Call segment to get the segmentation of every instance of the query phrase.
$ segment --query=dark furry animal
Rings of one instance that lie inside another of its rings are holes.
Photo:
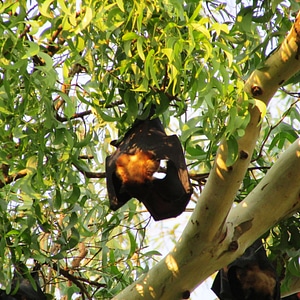
[[[274,269],[267,257],[261,240],[257,240],[247,249],[243,255],[232,263],[225,269],[219,271],[213,283],[212,289],[221,300],[280,300],[280,284]]]
[[[35,284],[33,285],[31,281],[19,272],[15,270],[15,274],[12,281],[11,291],[8,295],[5,290],[0,290],[0,300],[47,300],[46,296],[41,289],[39,281],[39,277],[38,273],[39,265],[31,271],[31,276]],[[21,266],[20,269],[25,268]]]
[[[149,119],[143,121],[137,120],[121,141],[112,143],[117,149],[111,156],[106,157],[106,175],[108,194],[110,202],[110,208],[115,211],[132,198],[136,198],[142,202],[156,221],[177,216],[184,211],[192,193],[192,190],[182,149],[179,139],[176,135],[167,136],[159,119],[157,118],[151,120]],[[160,160],[166,160],[167,164],[165,177],[161,179],[152,176],[160,169]]]

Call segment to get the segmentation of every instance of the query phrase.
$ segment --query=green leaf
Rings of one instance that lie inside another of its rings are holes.
[[[38,54],[40,50],[39,45],[37,43],[29,41],[26,41],[26,43],[29,47],[26,52],[21,58],[21,59],[25,59],[31,57],[32,57]]]
[[[85,13],[81,21],[75,30],[75,34],[77,34],[84,30],[91,22],[93,18],[93,11],[91,7],[87,6],[85,6],[84,9],[85,9]]]
[[[10,231],[6,233],[6,237],[11,237],[12,236],[19,235],[20,232],[17,230],[10,230]]]
[[[118,6],[122,12],[125,12],[124,3],[122,0],[116,0],[116,2]]]
[[[75,114],[76,110],[75,104],[74,102],[75,98],[71,98],[65,93],[58,91],[58,93],[62,98],[65,102],[66,103],[64,107],[64,114],[65,114],[67,118],[71,118]]]
[[[9,115],[13,115],[13,112],[10,111],[4,107],[0,106],[0,113],[2,114]]]
[[[200,1],[199,3],[194,11],[192,15],[189,19],[189,22],[195,21],[195,19],[199,17],[200,10],[202,9],[202,4]]]
[[[45,64],[46,65],[40,66],[38,67],[40,68],[46,72],[48,72],[52,69],[53,65],[53,61],[51,57],[46,53],[42,52],[40,52],[39,51],[38,56],[42,58]],[[55,75],[55,81],[56,79],[56,73],[54,73]]]
[[[144,62],[145,58],[143,47],[144,39],[145,38],[140,37],[137,40],[137,50],[140,57]]]
[[[66,202],[73,204],[77,202],[78,202],[78,200],[80,196],[81,192],[80,193],[80,189],[77,184],[73,184],[72,188],[72,192],[69,198],[65,200],[67,201]]]
[[[231,135],[227,140],[227,151],[226,166],[231,166],[234,164],[238,157],[238,145],[237,141],[235,137]]]
[[[265,116],[267,111],[267,107],[266,105],[263,101],[256,99],[252,99],[251,102],[253,101],[255,106],[258,108],[261,114],[261,119],[262,121]]]
[[[79,141],[75,141],[74,146],[74,147],[78,148],[82,148],[90,144],[92,140],[93,136],[91,132],[89,132]]]
[[[125,92],[124,95],[123,99],[125,103],[127,108],[127,112],[129,116],[133,116],[135,118],[137,116],[138,110],[138,104],[135,98],[135,94],[128,90],[128,91]]]
[[[300,277],[300,270],[299,257],[293,257],[293,259],[292,257],[288,263],[288,269],[291,274],[297,277]]]
[[[29,157],[27,160],[26,164],[26,168],[28,172],[28,173],[32,173],[36,171],[38,164],[38,157],[36,155]]]
[[[133,91],[138,92],[147,92],[149,87],[149,80],[147,78],[143,78],[143,80],[141,84],[135,89],[133,89]]]
[[[134,32],[127,32],[129,33],[125,33],[122,37],[122,40],[125,41],[130,41],[140,38],[140,36]]]
[[[72,212],[69,218],[69,221],[67,227],[65,229],[66,231],[72,229],[78,222],[78,217],[76,213],[74,212]]]
[[[97,108],[97,114],[98,112],[103,121],[110,122],[115,122],[116,120],[116,118],[110,115],[109,115],[102,110],[101,108]]]
[[[48,18],[52,19],[53,17],[53,13],[51,12],[50,5],[55,1],[53,0],[46,0],[42,2],[43,3],[38,2],[39,6],[39,10],[41,14],[42,15]],[[50,12],[52,13],[49,13]]]
[[[145,74],[148,80],[149,78],[150,80],[150,76],[151,70],[154,66],[153,65],[153,59],[154,53],[155,53],[153,49],[152,49],[148,52],[145,62]]]
[[[205,37],[206,38],[209,40],[210,40],[210,33],[205,26],[197,22],[192,22],[190,23],[193,29],[193,30],[201,32]]]
[[[129,237],[130,245],[130,250],[127,257],[129,260],[135,252],[137,247],[137,245],[135,237],[130,231],[127,231],[128,237]]]

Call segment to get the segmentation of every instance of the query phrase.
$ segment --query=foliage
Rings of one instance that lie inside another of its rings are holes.
[[[197,193],[203,181],[197,179],[199,174],[209,172],[219,140],[227,137],[230,153],[229,166],[237,157],[236,139],[242,136],[249,120],[248,105],[253,105],[252,98],[242,104],[239,99],[248,100],[243,91],[243,81],[253,70],[262,66],[265,57],[279,44],[290,27],[299,2],[255,1],[248,3],[237,1],[234,8],[219,1],[121,1],[48,1],[6,1],[0,4],[0,115],[1,162],[0,235],[0,281],[3,287],[10,289],[6,284],[20,262],[25,262],[30,269],[35,262],[41,264],[46,291],[53,296],[58,286],[60,294],[69,298],[80,293],[87,298],[104,299],[112,297],[145,271],[158,252],[144,248],[150,240],[146,233],[148,218],[138,212],[138,203],[132,201],[117,212],[109,211],[104,179],[104,161],[107,154],[113,150],[108,143],[116,137],[116,129],[121,136],[137,117],[142,119],[148,117],[151,106],[155,108],[155,114],[162,118],[166,127],[178,134],[184,146]],[[292,98],[298,96],[295,76],[277,97],[285,101],[279,108],[280,114],[273,109],[264,122],[260,142],[253,158],[253,163],[243,183],[237,201],[241,200],[254,187],[281,151],[297,138],[300,126],[299,101]],[[299,257],[298,232],[291,224],[300,221],[297,215],[271,232],[274,248],[286,257]]]

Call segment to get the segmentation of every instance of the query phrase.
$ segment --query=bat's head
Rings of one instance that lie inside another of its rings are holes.
[[[155,159],[155,155],[150,151],[146,151],[138,150],[134,154],[130,154],[124,153],[119,156],[116,161],[116,173],[118,177],[119,177],[121,181],[123,186],[129,185],[140,184],[145,184],[153,179],[153,174],[158,170],[159,166],[159,161]]]
[[[277,285],[275,274],[268,270],[262,270],[257,264],[249,265],[243,268],[235,267],[236,282],[236,286],[232,288],[236,291],[238,286],[240,287],[242,296],[244,297],[240,299],[250,300],[252,299],[259,300],[275,300],[276,283]]]

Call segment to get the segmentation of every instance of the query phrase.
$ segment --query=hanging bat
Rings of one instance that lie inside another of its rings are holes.
[[[167,136],[159,119],[157,118],[151,120],[149,119],[143,121],[137,120],[121,141],[112,143],[117,149],[111,156],[106,157],[106,173],[107,187],[111,210],[116,210],[132,198],[136,198],[144,204],[152,216],[156,221],[177,216],[184,211],[192,193],[192,190],[182,149],[179,139],[176,135]],[[167,164],[165,177],[161,179],[155,178],[155,174],[160,168],[160,160],[166,160]]]
[[[221,300],[280,300],[280,285],[275,271],[272,265],[269,261],[267,257],[261,240],[257,240],[248,248],[243,255],[232,263],[226,268],[219,271],[213,283],[212,289]]]
[[[0,289],[0,299],[3,300],[47,300],[47,296],[43,292],[40,286],[38,271],[40,269],[40,265],[36,264],[31,273],[31,280],[24,275],[26,274],[22,274],[25,268],[21,262],[17,267],[18,271],[16,269],[11,284],[11,290],[9,294],[7,294],[7,291]]]

